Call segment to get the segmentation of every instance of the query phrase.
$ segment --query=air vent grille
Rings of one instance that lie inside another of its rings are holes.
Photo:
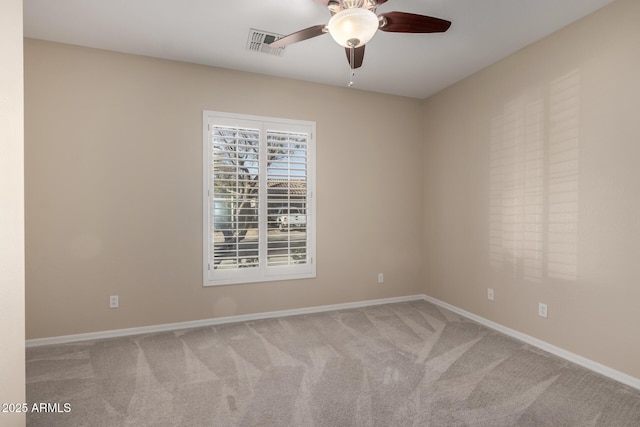
[[[284,52],[284,48],[273,48],[268,45],[284,36],[282,35],[268,32],[251,28],[249,32],[249,35],[247,43],[247,50],[264,53],[277,56],[281,56]]]

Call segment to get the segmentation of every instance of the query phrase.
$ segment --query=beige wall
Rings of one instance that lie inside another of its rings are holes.
[[[523,50],[427,100],[424,107],[425,135],[425,189],[426,293],[444,301],[633,376],[640,378],[640,186],[640,127],[638,122],[640,105],[640,1],[619,0],[609,6]],[[549,317],[545,319],[537,316],[537,302],[548,303]],[[487,301],[487,287],[495,288],[495,302]]]
[[[23,77],[22,0],[11,0],[0,3],[0,337],[0,403],[25,402],[24,317],[25,304],[24,299],[24,213],[23,144],[24,140],[23,125]],[[24,414],[0,413],[0,426],[15,426],[24,425],[25,419]]]
[[[25,39],[25,99],[27,299],[26,333],[29,339],[339,303],[422,293],[423,260],[422,151],[421,102],[414,99],[389,96],[187,64]],[[203,109],[317,121],[317,279],[202,288],[202,199],[202,113]],[[108,309],[108,296],[120,295],[120,309]],[[385,284],[377,284],[378,272],[385,273]]]

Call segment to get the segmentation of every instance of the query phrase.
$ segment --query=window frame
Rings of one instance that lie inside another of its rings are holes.
[[[205,287],[212,286],[316,278],[316,207],[315,200],[316,164],[316,122],[203,110],[203,189],[202,193],[203,211],[203,283]],[[259,267],[247,268],[215,269],[212,254],[213,227],[211,214],[213,193],[213,186],[210,187],[213,170],[212,154],[213,136],[210,125],[219,126],[259,126],[259,170],[258,223],[259,244],[258,249],[259,258],[264,261]],[[306,205],[306,262],[294,265],[268,266],[268,235],[269,221],[267,165],[267,136],[269,131],[301,132],[308,133],[306,148],[306,195],[304,201]]]

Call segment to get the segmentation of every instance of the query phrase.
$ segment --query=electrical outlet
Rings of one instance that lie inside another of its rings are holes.
[[[548,316],[548,309],[547,304],[541,303],[539,303],[538,310],[538,314],[540,317],[547,318]]]
[[[488,288],[487,291],[487,296],[488,300],[493,301],[494,301],[494,289],[492,288]]]
[[[384,282],[384,278],[383,273],[379,273],[378,276],[378,283],[382,283]]]
[[[109,299],[109,308],[118,308],[119,306],[119,296],[117,295],[111,295]]]

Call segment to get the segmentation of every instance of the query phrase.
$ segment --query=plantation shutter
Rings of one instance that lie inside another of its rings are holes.
[[[314,187],[314,123],[205,112],[205,193],[204,198],[205,218],[204,222],[205,234],[204,256],[205,266],[205,285],[224,284],[315,277],[313,258],[315,251],[315,206],[312,198]]]
[[[271,216],[268,228],[268,248],[267,252],[268,266],[273,267],[287,265],[308,264],[308,232],[306,226],[311,217],[307,209],[308,191],[308,134],[299,132],[268,130],[266,135],[267,141],[267,157],[267,206]]]
[[[211,249],[214,255],[214,265],[223,268],[252,268],[259,267],[259,258],[258,254],[259,236],[253,230],[258,229],[259,209],[259,183],[256,179],[260,173],[260,130],[246,127],[213,125],[211,130],[212,136],[212,155],[213,169],[211,187],[213,188],[212,207],[210,211],[213,228],[212,245]]]

